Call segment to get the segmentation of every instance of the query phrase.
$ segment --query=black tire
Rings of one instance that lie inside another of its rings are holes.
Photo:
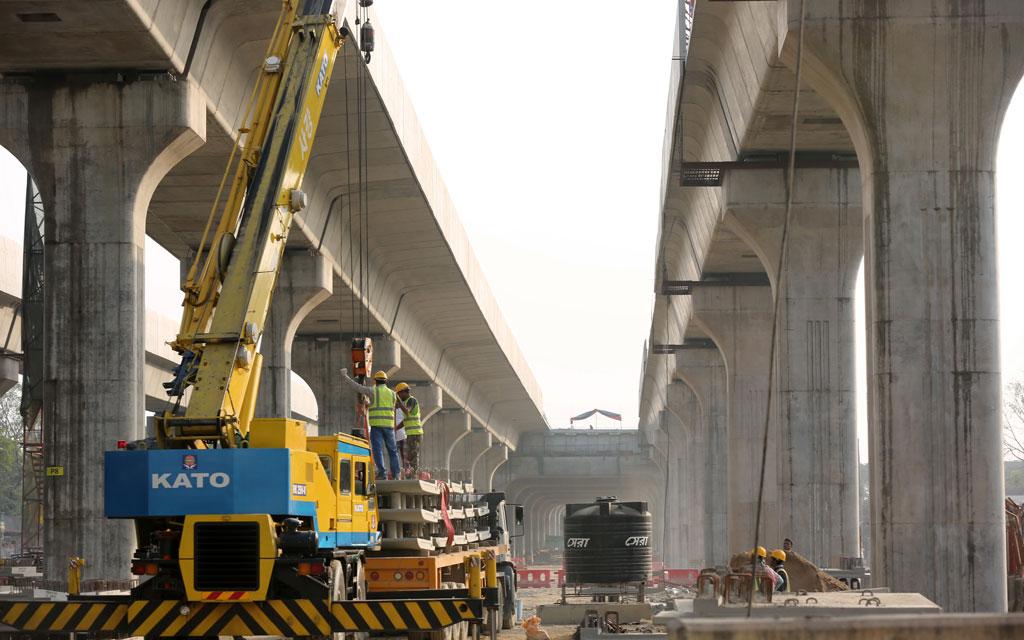
[[[501,612],[501,630],[508,630],[513,629],[515,621],[515,603],[516,599],[515,580],[515,574],[508,566],[503,573],[506,580],[502,585]]]

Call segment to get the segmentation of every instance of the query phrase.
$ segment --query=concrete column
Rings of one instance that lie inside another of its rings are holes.
[[[291,417],[291,377],[293,357],[293,339],[300,324],[311,311],[330,296],[333,290],[333,274],[330,264],[324,256],[307,251],[286,253],[282,268],[272,300],[260,345],[263,360],[259,394],[257,398],[256,415],[260,417]]]
[[[693,507],[685,490],[683,478],[686,472],[680,455],[685,448],[687,439],[686,426],[676,413],[667,410],[662,412],[663,446],[660,457],[663,461],[663,467],[659,490],[663,495],[667,493],[664,512],[660,514],[662,520],[654,534],[654,539],[662,541],[662,559],[667,567],[683,566],[685,557],[693,546],[691,531],[695,524],[691,519],[693,515]]]
[[[858,473],[854,380],[855,358],[853,291],[863,251],[859,171],[852,169],[800,169],[795,182],[779,329],[777,399],[782,416],[776,433],[779,455],[780,524],[784,535],[796,540],[801,553],[820,566],[837,566],[840,556],[859,556]],[[761,259],[773,279],[781,258],[782,231],[786,214],[785,178],[783,172],[731,172],[726,181],[727,207],[725,223],[751,246]]]
[[[340,380],[340,368],[350,367],[351,343],[347,337],[329,336],[310,336],[298,335],[292,340],[291,357],[291,367],[310,387],[318,403],[318,435],[332,435],[338,433],[351,433],[355,423],[355,394]]]
[[[918,590],[948,611],[1004,611],[1007,604],[1001,432],[994,205],[995,153],[1004,112],[1024,70],[1024,4],[1017,2],[936,3],[922,0],[876,4],[867,10],[859,3],[808,3],[805,36],[806,80],[838,110],[856,146],[864,187],[871,406],[871,453],[874,571],[880,581],[896,590]],[[793,61],[799,20],[797,3],[789,2],[784,57]]]
[[[119,439],[134,439],[144,433],[144,300],[143,283],[145,224],[149,201],[159,181],[179,161],[201,145],[205,137],[206,106],[194,84],[160,75],[123,82],[113,73],[110,78],[63,76],[8,78],[0,81],[0,142],[25,164],[39,188],[47,213],[45,276],[45,364],[47,465],[63,466],[65,475],[47,480],[45,535],[47,576],[59,579],[66,575],[67,558],[77,554],[87,559],[86,578],[117,579],[129,576],[129,560],[136,546],[130,523],[103,518],[102,455]]]
[[[724,356],[728,375],[729,421],[728,435],[729,547],[732,553],[751,548],[754,543],[765,414],[767,406],[767,391],[772,313],[771,291],[769,287],[709,287],[700,287],[693,295],[694,314],[691,321],[714,340]],[[770,441],[766,457],[763,500],[761,514],[760,542],[768,542],[782,539],[779,520],[777,457],[774,441]]]
[[[469,435],[461,440],[454,449],[450,471],[452,480],[460,482],[472,482],[472,471],[476,463],[486,450],[491,447],[494,441],[493,434],[478,424],[474,424],[473,429]]]
[[[667,388],[668,412],[676,422],[675,429],[670,430],[671,443],[670,456],[675,475],[671,482],[675,497],[671,492],[666,506],[666,517],[671,518],[669,527],[670,539],[679,545],[671,556],[672,566],[683,568],[705,566],[705,532],[709,515],[705,508],[704,497],[707,493],[705,466],[707,451],[706,436],[699,399],[689,386],[682,382],[674,382]],[[679,510],[673,517],[673,506]],[[673,520],[679,521],[673,528]]]
[[[703,508],[706,515],[704,534],[705,547],[704,552],[705,564],[711,566],[727,564],[731,554],[728,539],[729,526],[728,461],[728,386],[725,362],[721,353],[716,347],[686,350],[676,355],[676,375],[685,382],[699,399],[700,415],[702,430],[706,435],[702,461],[697,466],[697,472],[703,475]]]
[[[506,445],[504,448],[504,457],[491,466],[486,478],[487,483],[486,487],[488,492],[496,491],[496,481],[495,479],[499,470],[505,467],[509,457],[509,449]]]
[[[7,357],[0,357],[0,396],[4,395],[12,388],[19,383],[20,365],[20,361]]]
[[[494,471],[500,466],[506,462],[508,458],[508,446],[495,440],[492,446],[487,450],[474,466],[472,476],[473,484],[477,491],[491,491],[492,481]]]
[[[427,422],[443,408],[443,394],[442,390],[438,385],[427,382],[410,382],[410,393],[419,401],[421,421],[425,427],[425,434]]]
[[[425,431],[425,437],[421,454],[421,465],[423,469],[430,472],[434,478],[449,479],[450,459],[455,447],[471,430],[472,420],[470,414],[460,409],[442,409],[434,415]]]
[[[382,335],[372,336],[373,346],[373,372],[381,370],[385,371],[389,376],[393,376],[401,367],[401,348],[397,341],[387,336]]]

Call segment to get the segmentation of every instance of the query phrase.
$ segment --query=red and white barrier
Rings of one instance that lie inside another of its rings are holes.
[[[518,588],[547,588],[552,586],[552,569],[522,569],[518,571]]]

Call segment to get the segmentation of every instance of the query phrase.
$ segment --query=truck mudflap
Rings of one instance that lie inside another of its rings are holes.
[[[0,601],[0,632],[34,633],[49,635],[65,633],[88,633],[96,637],[142,636],[148,638],[222,636],[261,636],[308,637],[350,632],[438,631],[458,623],[483,621],[483,600],[468,598],[438,598],[440,599],[355,601],[330,603],[312,600],[273,600],[257,602],[189,602],[170,600],[87,599],[64,602],[36,601]]]

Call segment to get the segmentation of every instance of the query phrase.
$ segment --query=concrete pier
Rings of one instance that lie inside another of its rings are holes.
[[[940,6],[921,0],[871,7],[835,2],[807,3],[805,45],[808,83],[832,105],[850,133],[861,166],[866,227],[866,254],[874,571],[882,582],[897,590],[920,591],[949,611],[1003,611],[1006,607],[1006,583],[994,209],[995,155],[1002,117],[1024,70],[1024,7],[1014,2],[951,3]],[[783,57],[793,60],[799,19],[796,3],[789,2]]]
[[[705,523],[708,519],[705,509],[704,498],[707,491],[705,469],[706,441],[699,399],[684,382],[675,382],[667,388],[667,410],[664,415],[667,439],[664,453],[669,464],[669,488],[664,516],[668,525],[663,531],[667,567],[705,567]]]
[[[779,322],[777,401],[781,417],[771,439],[778,451],[780,526],[784,536],[799,540],[800,553],[819,566],[837,566],[838,557],[859,556],[859,494],[854,382],[854,287],[863,252],[859,173],[854,169],[801,169],[795,182]],[[784,171],[731,172],[726,183],[727,209],[724,224],[745,240],[761,259],[769,276],[774,278],[781,260],[782,231],[786,215],[786,188]]]
[[[112,75],[108,78],[65,76],[9,78],[0,82],[0,143],[22,161],[39,187],[48,218],[45,240],[45,382],[46,465],[62,467],[63,475],[47,478],[45,526],[47,576],[65,576],[68,557],[86,557],[91,578],[118,579],[127,577],[136,543],[130,523],[105,520],[102,493],[102,455],[119,441],[144,436],[144,335],[143,254],[147,211],[151,195],[160,180],[175,164],[203,144],[206,129],[205,103],[194,85],[161,76],[125,82]]]
[[[729,519],[728,478],[728,385],[725,364],[721,352],[715,347],[699,349],[690,349],[676,355],[676,373],[690,388],[699,400],[701,428],[706,434],[702,461],[696,472],[704,476],[703,511],[702,523],[704,528],[704,552],[705,564],[711,566],[727,564],[732,552],[728,545]]]
[[[729,549],[749,549],[754,543],[767,391],[772,313],[771,293],[769,287],[702,287],[694,296],[694,313],[692,321],[713,338],[724,356],[727,374],[729,406],[728,450],[729,523]],[[783,539],[779,518],[777,459],[777,449],[769,445],[765,464],[764,495],[761,516],[760,538],[762,542]]]
[[[346,366],[351,359],[351,339],[336,335],[299,335],[292,340],[291,368],[308,384],[316,399],[318,410],[318,435],[329,435],[340,432],[349,433],[355,422],[355,395],[341,380],[340,369]]]
[[[256,409],[256,417],[290,417],[291,403],[291,380],[293,353],[293,341],[299,325],[312,310],[330,296],[333,290],[333,273],[327,258],[307,251],[285,253],[284,262],[272,300],[260,345],[263,363]],[[334,375],[339,375],[340,365],[336,365]]]

